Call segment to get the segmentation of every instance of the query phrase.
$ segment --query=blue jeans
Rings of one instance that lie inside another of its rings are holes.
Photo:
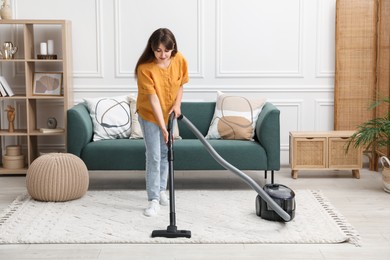
[[[146,175],[145,173],[147,195],[148,197],[148,201],[155,200],[160,200],[160,191],[165,191],[167,187],[168,171],[169,166],[167,157],[168,149],[167,145],[165,142],[162,132],[159,127],[155,124],[151,122],[144,120],[139,114],[138,119],[143,133],[146,150],[145,157],[146,155]]]

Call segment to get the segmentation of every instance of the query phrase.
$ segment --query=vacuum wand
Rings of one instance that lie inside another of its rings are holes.
[[[170,207],[170,213],[169,220],[170,218],[170,223],[166,230],[154,230],[152,233],[152,237],[160,237],[173,238],[182,237],[191,238],[191,231],[185,230],[178,230],[176,224],[175,201],[174,175],[174,170],[173,163],[174,159],[173,144],[173,124],[175,116],[174,111],[170,115],[168,123],[168,130],[167,128],[169,134],[167,146],[168,146],[168,152],[169,174],[169,185]]]
[[[185,116],[181,115],[177,118],[182,121],[193,133],[202,143],[210,154],[221,166],[235,174],[242,179],[263,198],[272,209],[285,221],[291,221],[291,216],[278,205],[259,185],[251,178],[232,165],[222,158],[208,142],[195,126],[185,117]]]
[[[168,128],[167,128],[169,135],[167,144],[168,148],[168,153],[169,175],[169,197],[171,198],[175,198],[174,179],[173,160],[174,162],[173,141],[173,121],[175,117],[175,113],[173,111],[170,115],[168,122]],[[170,225],[168,228],[176,227],[176,222],[175,203],[175,199],[171,199],[170,202]]]

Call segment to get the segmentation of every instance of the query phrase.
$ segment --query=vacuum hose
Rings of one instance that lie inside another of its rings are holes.
[[[185,116],[181,115],[177,118],[182,121],[193,133],[201,142],[205,147],[210,154],[221,166],[235,174],[242,179],[253,189],[259,194],[262,198],[281,218],[287,222],[291,220],[290,215],[279,206],[260,186],[251,178],[232,165],[222,158],[208,142],[195,126],[185,117]]]

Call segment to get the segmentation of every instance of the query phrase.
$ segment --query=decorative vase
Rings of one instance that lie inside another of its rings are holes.
[[[57,121],[55,117],[49,117],[47,121],[47,127],[50,129],[55,129],[57,126]]]
[[[9,0],[4,0],[3,3],[2,7],[0,11],[0,15],[2,19],[6,20],[7,19],[12,19],[12,11],[11,6]]]
[[[383,167],[382,172],[383,188],[385,191],[390,193],[390,161],[387,157],[383,156],[380,159],[381,162]]]

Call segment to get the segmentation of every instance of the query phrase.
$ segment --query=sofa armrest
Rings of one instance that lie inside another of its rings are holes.
[[[87,109],[84,104],[78,104],[73,107],[67,111],[67,146],[68,152],[80,157],[82,149],[90,142],[92,141],[93,135],[93,126],[91,118]]]
[[[255,131],[257,139],[266,151],[267,155],[267,170],[280,170],[280,110],[271,103],[267,102],[264,106],[260,114],[256,123],[256,127]]]

